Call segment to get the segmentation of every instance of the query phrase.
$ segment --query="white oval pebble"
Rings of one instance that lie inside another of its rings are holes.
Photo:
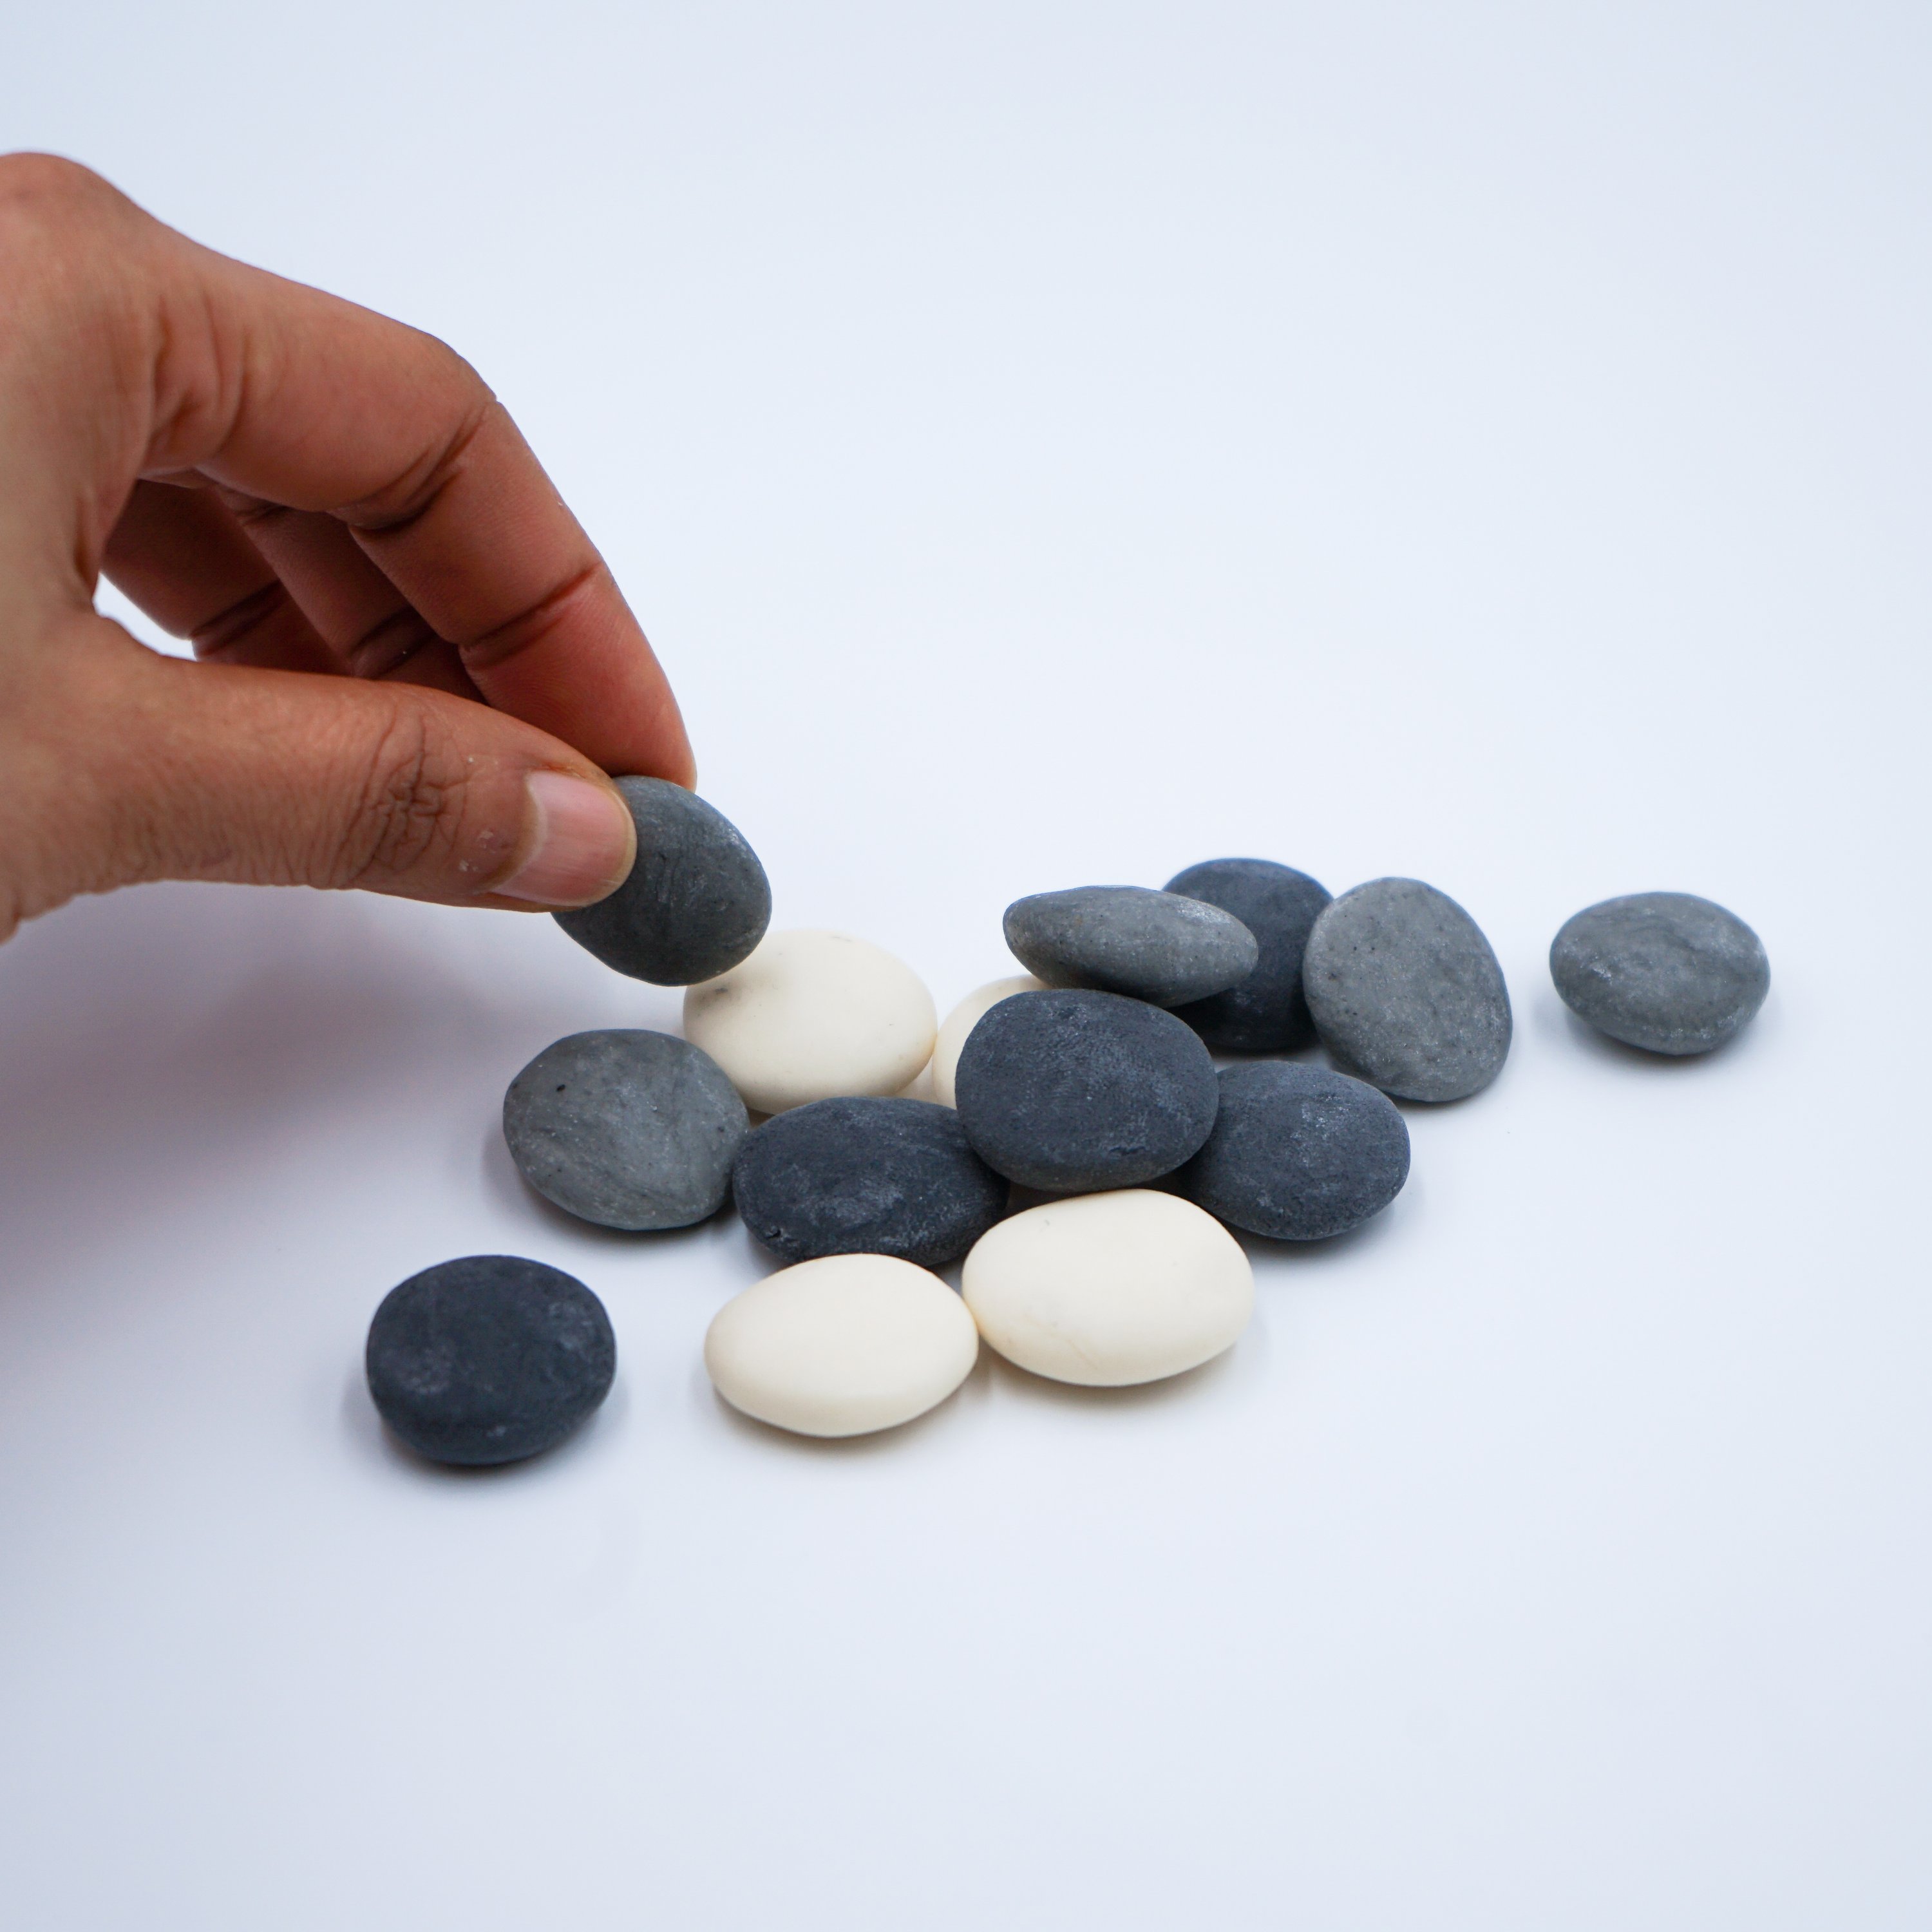
[[[932,1063],[932,1097],[942,1105],[955,1106],[955,1077],[958,1058],[968,1036],[981,1018],[1001,1000],[1019,992],[1045,989],[1043,982],[1028,974],[1000,979],[980,987],[959,1001],[939,1027]]]
[[[716,1062],[751,1108],[767,1114],[834,1096],[892,1096],[919,1076],[933,1048],[937,1025],[934,1005],[925,986],[904,963],[868,941],[833,931],[793,930],[768,934],[742,963],[724,974],[687,988],[684,1004],[685,1036]]]
[[[783,1429],[817,1437],[844,1437],[886,1429],[910,1420],[944,1401],[964,1380],[976,1360],[979,1339],[974,1321],[958,1296],[935,1275],[909,1262],[885,1256],[856,1254],[814,1258],[780,1270],[737,1295],[713,1319],[704,1346],[706,1367],[719,1394],[740,1412]]]
[[[1012,1216],[986,1233],[966,1257],[964,1299],[988,1345],[1016,1365],[1046,1378],[1090,1386],[1120,1386],[1159,1379],[1199,1365],[1232,1345],[1247,1324],[1253,1304],[1252,1270],[1241,1246],[1208,1213],[1178,1197],[1148,1190],[1125,1190],[1054,1201]]]

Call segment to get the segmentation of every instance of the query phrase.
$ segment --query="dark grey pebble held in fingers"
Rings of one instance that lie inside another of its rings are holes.
[[[1129,886],[1098,886],[1034,895],[1009,905],[1003,920],[1006,943],[1017,958],[1048,986],[1106,991],[1168,1007],[1191,1002],[1235,986],[1252,973],[1259,954],[1256,938],[1235,916],[1199,898]]]
[[[1331,895],[1313,878],[1284,865],[1263,860],[1234,858],[1209,861],[1188,868],[1167,883],[1167,892],[1205,901],[1234,916],[1252,932],[1259,946],[1258,963],[1247,977],[1229,989],[1175,1009],[1213,1050],[1226,1052],[1271,1053],[1290,1052],[1312,1042],[1316,1035],[1302,987],[1303,958],[1310,932]]]
[[[536,1261],[502,1256],[468,1257],[434,1266],[402,1282],[382,1301],[370,1324],[364,1358],[368,1386],[376,1409],[393,1432],[418,1454],[438,1462],[470,1466],[501,1464],[534,1456],[562,1442],[602,1403],[614,1380],[616,1354],[613,1330],[601,1301],[574,1277]]]
[[[1557,990],[1568,1006],[1589,1025],[1619,1041],[1663,1054],[1680,1056],[1711,1052],[1736,1034],[1759,1011],[1769,988],[1769,968],[1765,950],[1754,930],[1724,908],[1694,895],[1654,891],[1612,898],[1580,911],[1564,925],[1552,946],[1550,964]]]
[[[574,1034],[552,1044],[528,1064],[509,1085],[502,1107],[505,1138],[520,1172],[538,1192],[568,1212],[597,1225],[632,1232],[679,1228],[706,1219],[724,1204],[733,1164],[750,1125],[744,1102],[717,1064],[695,1046],[667,1034],[640,1030],[613,1030]]]
[[[1198,1035],[1170,1012],[1138,1000],[1098,991],[1052,990],[1019,993],[997,1004],[974,1028],[961,1053],[955,1082],[958,1117],[976,1152],[994,1170],[1028,1187],[1076,1192],[1138,1186],[1172,1172],[1200,1148],[1214,1126],[1219,1091],[1212,1060]]]
[[[1466,911],[1448,896],[1419,880],[1384,878],[1357,887],[1332,902],[1316,919],[1304,958],[1305,995],[1320,1040],[1343,1068],[1397,1097],[1436,1102],[1462,1099],[1484,1088],[1496,1078],[1508,1055],[1512,1029],[1510,1006],[1502,972],[1487,940]]]
[[[1204,1146],[1168,1184],[1174,1190],[1233,1227],[1279,1240],[1316,1240],[1347,1232],[1388,1206],[1406,1182],[1411,1161],[1408,1132],[1398,1108],[1374,1086],[1325,1068],[1287,1061],[1260,1060],[1222,1070],[1216,1125]]]
[[[910,1098],[837,1097],[814,1102],[774,1117],[752,1132],[737,1156],[732,1181],[735,1204],[748,1230],[765,1246],[793,1263],[834,1255],[869,1253],[893,1256],[930,1269],[957,1262],[1004,1212],[1008,1185],[974,1153],[957,1114],[951,1108]]]
[[[632,870],[614,892],[592,905],[553,915],[564,930],[605,964],[628,976],[661,986],[688,986],[724,974],[748,956],[765,933],[771,912],[770,890],[761,863],[740,832],[713,807],[680,786],[649,777],[625,777],[616,781],[636,824],[638,854]]]

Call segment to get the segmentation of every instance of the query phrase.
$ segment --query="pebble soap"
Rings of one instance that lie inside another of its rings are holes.
[[[525,1459],[561,1443],[601,1405],[613,1382],[616,1353],[610,1324],[601,1301],[575,1278],[534,1260],[497,1256],[469,1257],[435,1265],[400,1284],[381,1303],[370,1326],[364,1360],[368,1382],[376,1408],[394,1434],[424,1458],[456,1466],[490,1466]]]
[[[772,910],[770,887],[762,864],[740,832],[714,808],[680,785],[649,777],[626,777],[616,781],[636,824],[638,855],[631,872],[616,891],[596,904],[553,915],[566,932],[605,964],[628,976],[661,986],[687,986],[722,974],[746,958],[765,932]]]
[[[725,1200],[733,1164],[750,1125],[743,1102],[715,1062],[686,1042],[656,1031],[616,1030],[575,1034],[553,1043],[519,1073],[505,1094],[502,1130],[512,1155],[524,1177],[538,1192],[574,1216],[604,1226],[633,1232],[688,1226],[715,1214]]]
[[[1311,1044],[1316,1035],[1303,989],[1303,958],[1310,930],[1331,895],[1313,878],[1284,865],[1260,859],[1232,858],[1209,861],[1190,867],[1168,882],[1167,892],[1203,900],[1234,916],[1254,934],[1259,950],[1257,965],[1250,976],[1228,989],[1176,1010],[1214,1051],[1280,1054]]]
[[[964,1299],[988,1345],[1018,1366],[1054,1380],[1094,1386],[1122,1386],[1160,1379],[1196,1366],[1225,1351],[1245,1330],[1254,1304],[1252,1268],[1238,1242],[1210,1216],[1189,1202],[1165,1192],[1131,1190],[1047,1203],[1004,1220],[980,1240],[964,1265]]]
[[[1770,974],[1766,951],[1754,930],[1724,908],[1694,895],[1653,891],[1610,899],[1579,912],[1560,929],[1550,951],[1550,969],[1559,995],[1578,1017],[1615,1040],[1659,1054],[1681,1057],[1710,1052],[1730,1039],[1757,1012],[1768,992]]]
[[[722,975],[688,988],[683,1006],[686,1038],[716,1061],[752,1109],[770,1114],[830,1096],[896,1095],[921,1072],[933,1051],[938,1024],[932,996],[910,968],[882,949],[844,933],[819,930],[790,930],[768,934],[744,962]]]
[[[1006,941],[1016,958],[1047,986],[1111,992],[1166,1007],[1194,1001],[1235,986],[1253,971],[1259,955],[1256,936],[1235,916],[1199,898],[1129,886],[1096,886],[1030,896],[1010,904],[1003,918]]]
[[[1018,992],[1043,990],[1043,982],[1029,974],[1000,979],[978,988],[959,1001],[939,1027],[932,1064],[933,1096],[940,1105],[956,1106],[956,1078],[958,1055],[972,1030],[988,1011],[1002,1000]]]
[[[905,1261],[880,1254],[849,1254],[807,1261],[769,1276],[729,1301],[712,1322],[704,1343],[705,1366],[718,1394],[734,1407],[758,1420],[799,1434],[824,1438],[848,1437],[890,1428],[912,1420],[940,1403],[964,1382],[976,1360],[980,1336],[964,1304],[938,1277]]]
[[[1510,1006],[1502,971],[1486,938],[1462,906],[1436,889],[1415,880],[1384,878],[1357,887],[1334,900],[1315,920],[1304,956],[1303,975],[1306,1000],[1321,1041],[1342,1067],[1396,1097],[1435,1102],[1463,1099],[1490,1084],[1501,1070],[1510,1047],[1512,1026]]]

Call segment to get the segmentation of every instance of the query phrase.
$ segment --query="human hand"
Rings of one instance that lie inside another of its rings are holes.
[[[435,902],[532,909],[590,903],[620,882],[634,856],[633,825],[606,771],[692,782],[691,752],[668,685],[608,570],[502,407],[469,366],[436,340],[364,310],[216,255],[164,227],[84,168],[42,156],[0,157],[0,937],[75,895],[160,878],[362,887]],[[195,664],[152,652],[92,608],[101,572],[168,630],[195,640]]]

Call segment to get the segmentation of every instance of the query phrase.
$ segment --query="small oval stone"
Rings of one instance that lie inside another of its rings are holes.
[[[1130,1190],[1048,1203],[1013,1216],[987,1233],[968,1256],[964,1270],[964,1298],[987,1344],[1016,1366],[1054,1380],[1090,1386],[1123,1386],[1159,1379],[1190,1370],[1229,1348],[1246,1328],[1253,1306],[1252,1269],[1238,1243],[1206,1212],[1169,1193]]]
[[[1173,1171],[1202,1145],[1212,1127],[1219,1095],[1212,1060],[1197,1034],[1168,1012],[1143,1002],[1102,992],[1057,989],[1016,994],[994,1006],[974,1028],[960,1055],[956,1080],[958,1115],[975,1151],[995,1171],[1029,1187],[1065,1192],[1136,1186]]]
[[[638,854],[632,871],[615,892],[592,905],[553,914],[564,931],[607,965],[630,976],[662,986],[686,986],[722,974],[748,957],[766,929],[772,908],[770,887],[762,864],[738,830],[710,804],[679,785],[650,777],[628,776],[616,781],[636,824]]]
[[[536,1190],[566,1211],[601,1226],[632,1232],[681,1228],[706,1219],[724,1204],[734,1162],[750,1126],[744,1103],[722,1070],[699,1048],[669,1035],[642,1030],[606,1030],[569,1035],[544,1050],[512,1082],[503,1103],[503,1133],[518,1169]]]
[[[1304,957],[1304,990],[1322,1042],[1346,1070],[1398,1097],[1436,1102],[1464,1098],[1490,1084],[1502,1067],[1510,1042],[1513,1021],[1505,981],[1493,951],[1475,922],[1456,902],[1426,883],[1386,878],[1357,887],[1334,900],[1317,917]]]
[[[1034,895],[1009,905],[1003,920],[1006,941],[1016,958],[1048,986],[1106,991],[1168,1007],[1193,1001],[1234,986],[1252,973],[1259,954],[1256,938],[1238,919],[1200,898],[1130,886],[1097,886]]]
[[[933,1096],[940,1104],[950,1107],[956,1105],[956,1080],[958,1058],[966,1040],[978,1022],[993,1006],[1020,992],[1044,990],[1042,982],[1029,974],[1003,978],[982,986],[962,999],[948,1014],[938,1028],[932,1064]]]
[[[1177,1012],[1217,1052],[1286,1053],[1311,1043],[1316,1035],[1303,989],[1303,956],[1315,920],[1331,896],[1314,878],[1284,865],[1263,860],[1233,858],[1208,861],[1189,868],[1168,882],[1166,892],[1205,901],[1234,916],[1253,933],[1259,948],[1257,964],[1249,976],[1226,991],[1179,1007]]]
[[[1410,1165],[1410,1138],[1399,1108],[1376,1088],[1330,1070],[1288,1061],[1260,1060],[1222,1070],[1220,1076],[1220,1102],[1214,1129],[1202,1150],[1172,1178],[1175,1190],[1233,1227],[1276,1240],[1306,1240],[1330,1238],[1357,1226],[1387,1207],[1404,1185]]]
[[[733,1174],[733,1196],[746,1226],[758,1240],[792,1262],[847,1253],[880,1253],[933,1269],[957,1262],[1005,1210],[1007,1185],[974,1154],[956,1112],[941,1105],[910,1098],[837,1097],[812,1102],[773,1118],[752,1132],[738,1154]]]
[[[903,1260],[879,1255],[840,1255],[802,1262],[772,1275],[734,1298],[713,1319],[704,1345],[706,1368],[720,1396],[743,1414],[790,1432],[821,1438],[847,1437],[897,1426],[928,1411],[950,1395],[969,1374],[978,1356],[978,1330],[959,1298],[935,1276]]]
[[[1768,958],[1755,932],[1725,908],[1694,895],[1654,891],[1612,898],[1579,912],[1562,926],[1551,947],[1550,968],[1558,992],[1568,1006],[1591,1026],[1619,1041],[1660,1054],[1678,1056],[1708,1052],[1727,1041],[1757,1012],[1768,992]]]
[[[752,1108],[768,1114],[837,1095],[895,1095],[921,1072],[933,1052],[938,1019],[931,994],[909,966],[874,944],[842,932],[806,929],[770,934],[740,966],[686,992],[684,1021],[686,1036],[715,1059]]]
[[[489,1466],[522,1460],[555,1446],[572,1432],[603,1402],[614,1377],[616,1348],[609,1319],[598,1298],[575,1278],[537,1261],[492,1255],[452,1260],[422,1271],[392,1289],[378,1307],[368,1331],[364,1366],[372,1400],[386,1424],[408,1446],[428,1460],[459,1466]]]

